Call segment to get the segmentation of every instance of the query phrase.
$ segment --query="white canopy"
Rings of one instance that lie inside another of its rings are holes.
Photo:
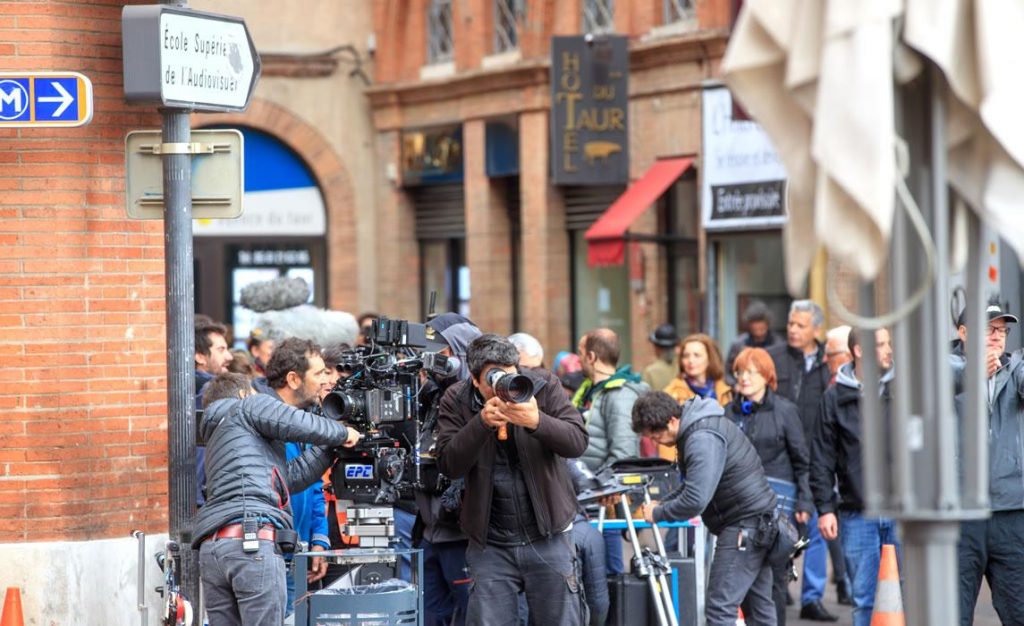
[[[866,279],[876,277],[886,256],[894,209],[894,188],[898,174],[895,153],[894,81],[907,81],[923,69],[919,54],[933,61],[947,78],[947,120],[948,180],[954,188],[1024,259],[1024,83],[1024,2],[1015,0],[746,0],[722,66],[726,82],[738,100],[770,135],[788,171],[790,217],[786,228],[787,284],[795,293],[806,277],[819,243]]]

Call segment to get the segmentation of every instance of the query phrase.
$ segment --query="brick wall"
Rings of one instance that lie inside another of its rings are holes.
[[[92,79],[95,116],[89,125],[75,129],[0,129],[0,364],[0,524],[0,542],[90,539],[125,536],[132,527],[158,533],[166,528],[167,474],[163,252],[161,222],[127,221],[124,206],[124,135],[130,129],[159,127],[154,108],[133,108],[122,103],[120,1],[94,0],[86,2],[0,1],[0,67],[10,71],[77,70]]]

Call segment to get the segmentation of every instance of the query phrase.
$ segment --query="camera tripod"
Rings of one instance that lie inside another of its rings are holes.
[[[660,532],[655,523],[651,525],[657,553],[653,553],[649,547],[641,547],[630,508],[628,495],[624,492],[619,500],[634,553],[632,564],[633,573],[640,579],[646,579],[650,588],[654,605],[660,626],[678,626],[678,619],[668,580],[671,569]],[[645,478],[642,483],[645,504],[650,504],[651,500],[648,485],[649,479]]]

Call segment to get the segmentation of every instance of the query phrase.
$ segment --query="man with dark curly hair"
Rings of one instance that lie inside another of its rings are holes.
[[[772,570],[769,555],[777,533],[773,522],[776,497],[768,482],[759,456],[747,437],[725,414],[716,400],[696,397],[681,405],[665,392],[651,392],[640,397],[633,406],[632,425],[634,431],[663,445],[677,445],[679,469],[685,477],[683,484],[662,502],[654,501],[642,508],[647,522],[684,521],[701,514],[703,522],[718,539],[715,555],[710,568],[707,590],[706,615],[708,626],[734,626],[740,604],[746,596],[749,602],[748,622],[762,626],[776,626],[777,620],[772,594]]]

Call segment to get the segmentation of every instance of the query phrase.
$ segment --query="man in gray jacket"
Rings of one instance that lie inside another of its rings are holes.
[[[332,462],[331,447],[356,445],[361,435],[341,424],[289,406],[265,394],[255,394],[247,377],[237,374],[222,374],[208,383],[204,399],[206,407],[200,429],[206,443],[207,499],[196,520],[192,546],[199,549],[203,588],[210,626],[279,626],[284,619],[286,596],[285,563],[277,544],[277,532],[294,528],[289,493],[304,489],[320,478]],[[285,442],[311,443],[315,446],[290,462],[286,462]]]
[[[974,611],[983,575],[987,580],[992,591],[992,602],[1003,624],[1024,624],[1024,524],[1024,393],[1024,351],[1005,354],[1007,335],[1019,322],[1017,317],[1002,310],[1000,306],[993,304],[987,308],[986,347],[987,396],[989,411],[990,504],[993,514],[988,520],[962,522],[959,550],[961,625],[968,626],[973,623]],[[964,351],[968,330],[962,313],[958,325],[959,342],[955,342],[952,358],[955,378],[961,381],[966,360]],[[969,419],[962,414],[963,395],[958,394],[956,405],[962,418]]]
[[[639,437],[631,430],[631,412],[636,399],[650,388],[631,369],[628,364],[618,368],[620,349],[617,333],[607,328],[598,328],[588,332],[579,341],[578,349],[582,370],[586,378],[573,397],[572,403],[583,415],[589,439],[589,444],[581,459],[591,471],[596,472],[615,461],[639,456]],[[606,567],[609,575],[619,574],[624,571],[622,536],[619,531],[606,530],[604,534],[606,549]]]
[[[777,532],[772,530],[776,497],[768,482],[759,456],[747,437],[732,421],[725,417],[723,408],[713,399],[694,398],[681,405],[665,392],[651,392],[641,397],[633,406],[632,429],[660,444],[678,446],[678,466],[685,479],[683,485],[661,502],[655,501],[642,507],[647,522],[684,521],[699,515],[718,541],[707,584],[706,616],[708,626],[734,626],[741,601],[746,597],[749,602],[748,622],[760,626],[776,626],[777,620],[772,594],[773,577],[769,554]]]

